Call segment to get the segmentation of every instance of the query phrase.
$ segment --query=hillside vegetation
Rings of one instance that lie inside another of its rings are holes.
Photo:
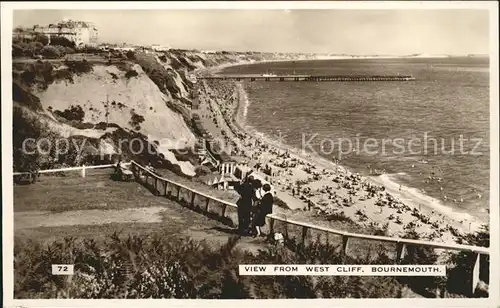
[[[268,53],[236,53],[228,52],[206,53],[190,50],[172,50],[165,52],[155,52],[143,50],[125,52],[114,50],[105,52],[97,49],[86,50],[84,54],[76,54],[77,50],[65,42],[54,42],[49,46],[42,36],[31,41],[15,41],[13,53],[13,99],[16,110],[16,122],[31,122],[32,132],[26,136],[23,130],[14,133],[16,153],[21,152],[22,140],[35,137],[36,141],[49,133],[55,143],[58,137],[78,136],[91,139],[90,145],[74,156],[75,160],[52,157],[21,155],[14,164],[16,171],[30,171],[27,166],[40,166],[40,158],[44,167],[54,167],[60,165],[74,165],[95,161],[95,157],[121,153],[123,159],[134,158],[143,162],[169,166],[182,175],[195,176],[195,166],[170,150],[192,149],[197,141],[192,127],[191,108],[196,81],[191,77],[195,70],[200,70],[224,64],[289,58],[293,59],[307,57],[303,55],[292,55]],[[129,146],[134,138],[141,140],[153,150],[146,153],[138,153]],[[49,130],[50,132],[35,132],[37,130]]]

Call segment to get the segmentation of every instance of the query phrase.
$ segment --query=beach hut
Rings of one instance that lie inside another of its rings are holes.
[[[264,168],[264,173],[270,176],[274,177],[279,175],[279,169],[276,167],[272,165],[266,164],[266,166]]]
[[[252,169],[245,164],[237,164],[235,167],[235,169],[233,175],[237,178],[241,180],[245,178]]]

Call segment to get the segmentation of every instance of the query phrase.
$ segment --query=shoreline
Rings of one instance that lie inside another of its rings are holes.
[[[363,193],[374,187],[383,187],[384,194],[379,192],[377,203],[372,199],[362,197],[353,202],[354,206],[348,205],[344,207],[340,205],[341,214],[345,214],[359,224],[366,226],[373,224],[379,227],[383,224],[393,225],[389,230],[391,235],[397,235],[409,225],[417,226],[416,232],[432,240],[438,238],[443,242],[450,242],[455,243],[458,238],[477,231],[484,225],[488,225],[469,214],[456,212],[453,208],[442,204],[436,199],[421,193],[415,188],[405,186],[403,191],[399,191],[399,184],[392,178],[399,174],[386,174],[378,176],[361,176],[342,165],[336,164],[324,157],[310,153],[304,153],[299,149],[287,144],[278,144],[277,141],[247,124],[246,115],[250,102],[241,82],[232,83],[236,96],[235,102],[230,103],[234,109],[229,117],[231,122],[244,137],[240,142],[248,144],[243,144],[244,156],[248,161],[266,164],[282,157],[282,153],[264,153],[269,158],[254,157],[255,152],[265,152],[262,148],[277,149],[284,152],[293,160],[300,161],[299,165],[310,167],[317,171],[319,166],[329,176],[333,175],[341,179],[343,185],[350,185],[349,181],[361,185],[356,188]],[[278,197],[287,203],[292,211],[305,209],[309,203],[309,211],[313,203],[313,209],[318,210],[322,213],[338,213],[339,209],[331,206],[324,207],[325,196],[332,200],[331,190],[324,191],[326,185],[337,185],[330,179],[323,179],[317,183],[307,184],[308,188],[313,188],[321,192],[310,197],[294,196],[290,193],[291,181],[295,179],[300,179],[300,173],[304,178],[304,172],[299,168],[294,169],[285,168],[286,176],[280,175],[277,180],[278,186],[274,177],[270,180],[276,191],[280,190]],[[228,67],[245,64],[252,64],[245,61],[237,63],[231,63],[209,69],[211,71],[219,71]],[[371,221],[356,221],[360,212]],[[395,226],[389,216],[400,218],[402,222]],[[343,188],[338,184],[337,192],[341,191],[340,197],[348,196]],[[378,201],[388,204],[389,212],[395,212],[388,215],[385,205],[377,206]],[[467,217],[470,221],[462,222],[456,220],[457,216]],[[279,61],[260,61],[252,63],[273,62]],[[280,61],[302,61],[285,59]],[[232,131],[231,127],[227,126],[228,132]],[[248,143],[248,139],[253,140],[253,144]],[[419,220],[426,221],[422,225]],[[289,201],[295,205],[291,207]],[[283,179],[286,183],[281,185]],[[340,196],[336,195],[334,199]]]
[[[403,173],[387,173],[379,175],[368,175],[362,177],[377,185],[383,186],[394,196],[399,199],[404,201],[413,208],[417,208],[427,214],[431,214],[438,213],[447,216],[454,223],[456,228],[460,229],[466,233],[478,231],[482,225],[491,223],[483,221],[477,217],[464,211],[457,210],[450,206],[443,204],[440,200],[421,192],[416,187],[406,186],[394,178]],[[344,172],[357,173],[347,167],[329,160],[324,157],[314,153],[305,153],[292,145],[284,144],[279,148],[293,153],[302,159],[314,164],[318,163],[327,169],[338,168]],[[259,136],[267,143],[277,147],[276,140],[259,131],[253,127],[244,124],[244,131],[253,135]],[[245,97],[245,104],[241,107],[243,110],[243,116],[238,119],[241,123],[246,123],[246,116],[250,103],[246,91],[242,90]],[[399,191],[400,184],[403,188],[403,191]],[[460,224],[460,220],[464,220],[464,224]],[[469,222],[471,225],[469,231]]]
[[[384,187],[387,193],[407,206],[413,211],[417,211],[421,214],[435,218],[437,216],[442,219],[441,223],[445,223],[455,228],[464,235],[478,231],[485,223],[478,220],[470,214],[457,212],[453,208],[440,204],[439,200],[423,194],[419,192],[416,188],[406,187],[403,191],[399,191],[399,184],[392,178],[398,174],[384,174],[377,176],[363,176],[361,179],[375,185]],[[309,164],[319,166],[329,171],[337,173],[356,174],[344,166],[332,162],[321,156],[312,154],[307,154],[292,146],[284,144],[279,144],[270,137],[250,126],[246,125],[246,119],[241,119],[245,109],[247,110],[250,103],[241,83],[235,85],[237,86],[240,97],[239,98],[235,121],[243,124],[243,131],[254,138],[272,147],[278,148],[289,153],[291,157],[305,161]],[[443,237],[444,242],[457,242],[450,238]],[[457,220],[457,216],[463,216],[463,223]]]

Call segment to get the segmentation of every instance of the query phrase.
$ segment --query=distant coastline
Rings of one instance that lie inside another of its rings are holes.
[[[257,61],[253,60],[249,61],[245,60],[232,63],[228,63],[216,66],[204,71],[210,74],[221,74],[223,70],[232,67],[244,65],[285,62],[304,61],[327,60],[349,60],[360,59],[358,60],[377,59],[431,59],[448,58],[465,58],[469,57],[478,58],[489,58],[489,54],[450,55],[430,54],[400,55],[333,55],[315,54],[306,56],[306,55],[297,54],[297,58],[293,58],[294,54],[289,54],[290,58],[267,60],[261,60]]]

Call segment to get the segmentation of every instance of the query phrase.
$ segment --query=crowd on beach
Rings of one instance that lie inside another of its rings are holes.
[[[269,180],[281,195],[285,194],[291,197],[286,200],[290,208],[316,212],[320,217],[335,214],[345,215],[357,220],[356,223],[385,230],[388,234],[401,236],[409,229],[414,229],[425,238],[432,240],[454,241],[465,233],[466,227],[460,228],[461,222],[454,221],[442,214],[434,211],[423,211],[420,205],[409,206],[394,196],[383,186],[374,184],[364,177],[331,162],[327,165],[312,159],[311,155],[305,155],[271,141],[255,133],[249,133],[240,126],[244,91],[241,86],[232,82],[210,81],[203,85],[208,94],[207,103],[210,107],[210,111],[217,115],[219,128],[224,131],[224,136],[234,147],[231,154],[245,157],[258,169],[262,167],[279,170],[276,174],[269,174]]]

